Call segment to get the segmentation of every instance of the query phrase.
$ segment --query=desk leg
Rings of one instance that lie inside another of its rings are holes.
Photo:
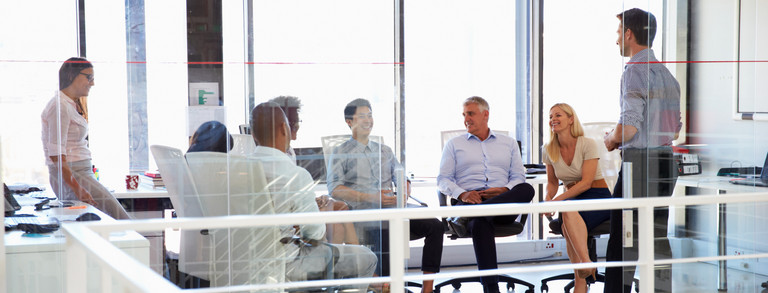
[[[727,243],[726,242],[726,205],[727,204],[723,203],[718,204],[717,225],[717,230],[718,244],[717,242],[718,254],[720,256],[725,256]],[[718,263],[718,291],[722,292],[727,291],[727,260],[719,260]],[[723,194],[726,192],[723,190],[718,190],[718,194]]]

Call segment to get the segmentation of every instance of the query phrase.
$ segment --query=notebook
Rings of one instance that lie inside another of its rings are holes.
[[[753,186],[768,187],[768,155],[767,153],[765,162],[761,172],[760,177],[750,178],[738,178],[732,179],[728,182],[735,184]]]

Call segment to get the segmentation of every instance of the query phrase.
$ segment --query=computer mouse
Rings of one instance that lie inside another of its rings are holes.
[[[87,212],[82,214],[76,218],[76,221],[97,221],[101,219],[98,215],[94,213]]]

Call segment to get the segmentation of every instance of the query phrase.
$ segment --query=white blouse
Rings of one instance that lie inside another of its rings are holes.
[[[567,165],[561,157],[558,161],[553,163],[551,158],[546,153],[546,148],[543,148],[544,152],[543,159],[544,164],[552,165],[555,173],[555,176],[562,181],[565,186],[569,185],[569,184],[581,181],[582,177],[582,166],[584,161],[592,159],[599,158],[598,146],[595,140],[582,136],[578,136],[573,159],[570,165]],[[596,169],[594,180],[604,179],[599,163]]]
[[[74,100],[59,90],[56,95],[48,103],[41,114],[42,124],[42,140],[47,165],[54,165],[49,156],[66,155],[68,161],[72,162],[91,159],[91,153],[88,148],[86,138],[88,134],[88,125],[86,120],[77,112]]]

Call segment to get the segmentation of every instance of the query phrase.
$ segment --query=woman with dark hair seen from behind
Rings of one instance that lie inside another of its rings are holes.
[[[196,130],[191,139],[190,146],[187,152],[198,152],[207,151],[227,153],[233,148],[233,139],[231,135],[228,131],[225,125],[217,121],[209,121],[204,123]]]
[[[96,180],[91,163],[91,153],[88,147],[88,124],[86,111],[87,107],[82,102],[94,84],[94,74],[93,65],[84,58],[74,57],[64,62],[59,71],[59,90],[46,106],[41,114],[42,122],[42,138],[43,146],[49,171],[49,180],[54,192],[60,200],[79,200],[92,205],[115,219],[130,219],[127,213],[110,192]]]
[[[549,116],[550,140],[543,148],[543,160],[546,165],[548,181],[546,187],[546,201],[582,200],[610,198],[611,194],[598,164],[599,155],[597,142],[584,136],[584,131],[575,112],[572,107],[564,103],[559,103],[551,107]],[[572,263],[586,263],[591,262],[589,255],[587,243],[588,232],[610,218],[610,213],[607,209],[598,211],[560,212],[560,218],[549,224],[559,224],[563,235],[566,241],[568,257]],[[588,292],[586,278],[591,276],[594,280],[596,268],[575,269],[574,293]],[[559,181],[563,181],[565,188],[564,193],[558,194]]]

